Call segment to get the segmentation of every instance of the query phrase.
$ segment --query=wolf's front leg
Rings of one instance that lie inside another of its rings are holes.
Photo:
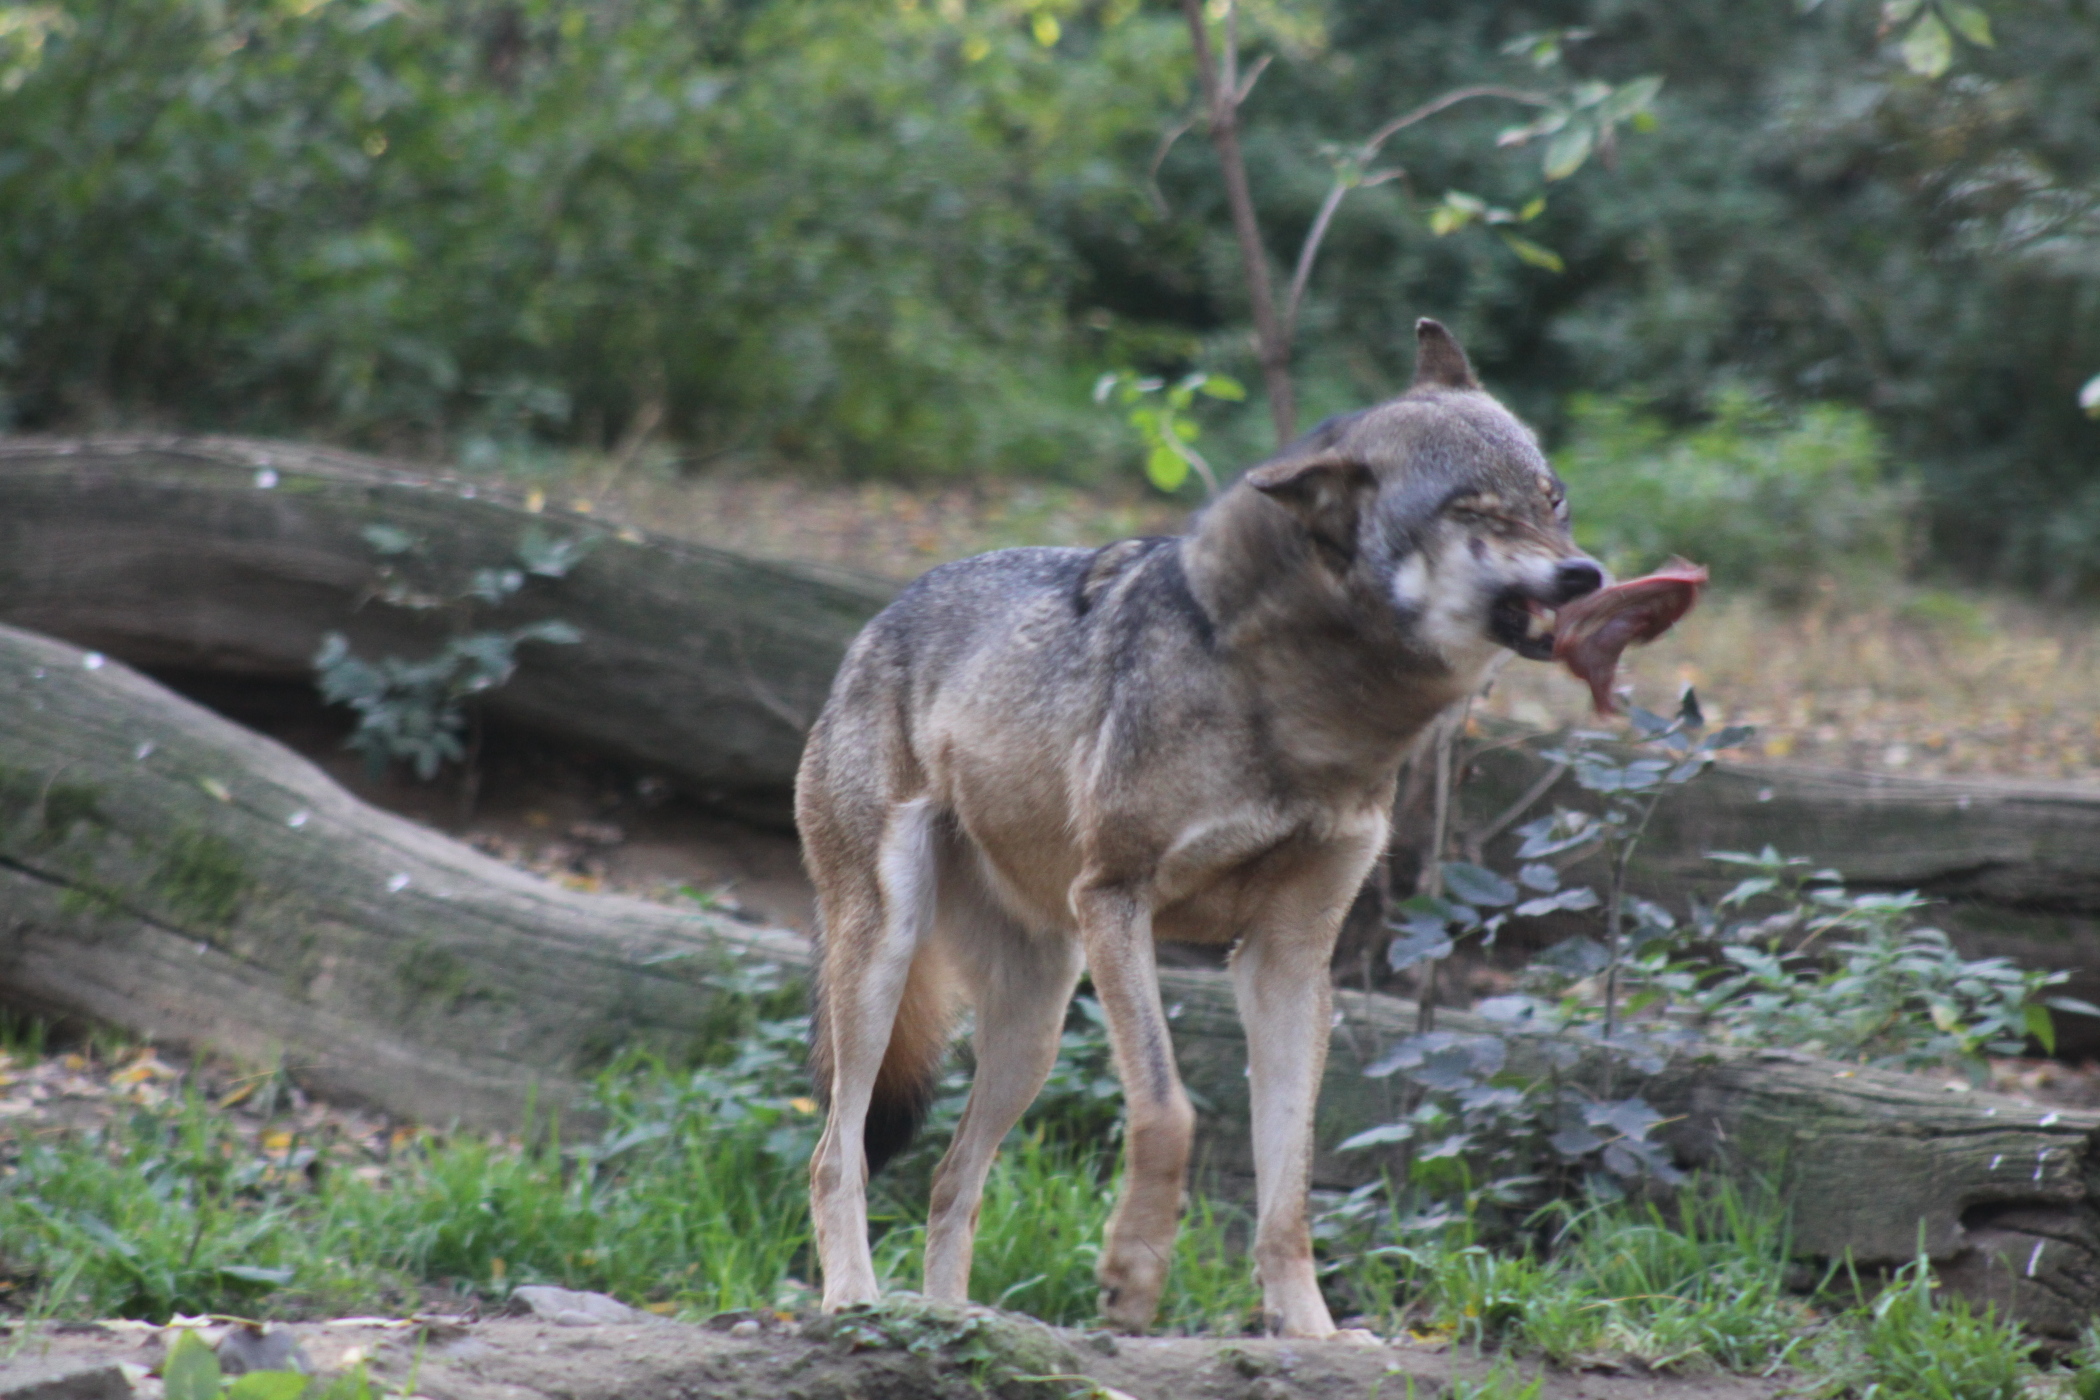
[[[1149,911],[1132,894],[1120,889],[1082,888],[1073,895],[1093,984],[1105,1015],[1126,1106],[1126,1174],[1121,1196],[1110,1221],[1098,1270],[1103,1316],[1113,1327],[1143,1332],[1153,1320],[1165,1283],[1181,1211],[1195,1115],[1178,1076],[1158,985]]]
[[[1277,889],[1261,920],[1234,951],[1232,972],[1249,1055],[1252,1142],[1257,1174],[1257,1224],[1254,1250],[1270,1331],[1287,1337],[1329,1337],[1337,1331],[1317,1283],[1307,1211],[1314,1117],[1331,1031],[1330,959],[1341,922],[1385,833],[1381,824],[1356,840],[1331,847],[1320,861]]]

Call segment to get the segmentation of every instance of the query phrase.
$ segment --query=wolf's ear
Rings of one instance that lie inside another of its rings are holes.
[[[1439,321],[1424,317],[1417,321],[1418,357],[1413,386],[1418,387],[1427,385],[1463,389],[1477,389],[1481,387],[1465,353],[1454,336]]]
[[[1322,450],[1278,458],[1247,471],[1243,480],[1299,517],[1322,552],[1340,568],[1346,569],[1356,555],[1357,527],[1363,500],[1376,487],[1372,472],[1359,461]]]

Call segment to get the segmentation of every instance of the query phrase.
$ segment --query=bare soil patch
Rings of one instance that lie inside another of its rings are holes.
[[[286,1328],[313,1369],[325,1374],[365,1365],[369,1377],[390,1392],[439,1400],[963,1400],[1046,1400],[1121,1394],[1131,1400],[1331,1400],[1446,1396],[1454,1378],[1480,1378],[1490,1364],[1452,1348],[1295,1342],[1266,1339],[1119,1338],[1052,1328],[987,1309],[933,1309],[908,1305],[882,1314],[837,1319],[723,1318],[704,1324],[653,1320],[623,1324],[568,1325],[536,1318],[427,1318],[399,1322],[358,1319],[291,1324]],[[35,1327],[0,1365],[0,1397],[28,1397],[71,1376],[72,1389],[44,1391],[54,1400],[100,1400],[109,1390],[108,1368],[121,1366],[140,1400],[158,1400],[157,1369],[179,1330],[131,1323]],[[1545,1371],[1541,1400],[1759,1400],[1789,1393],[1787,1380]],[[1528,1379],[1539,1368],[1514,1368]]]

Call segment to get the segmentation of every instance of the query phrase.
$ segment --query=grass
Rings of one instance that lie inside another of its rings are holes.
[[[1558,1212],[1538,1244],[1491,1248],[1464,1222],[1427,1244],[1373,1246],[1338,1270],[1358,1297],[1391,1297],[1397,1310],[1385,1321],[1478,1348],[1497,1347],[1562,1364],[1633,1364],[1652,1370],[1766,1372],[1788,1359],[1813,1318],[1808,1306],[1783,1288],[1788,1259],[1781,1212],[1767,1193],[1754,1200],[1728,1183],[1685,1189],[1670,1206],[1616,1202]]]
[[[692,1133],[618,1170],[567,1157],[557,1147],[492,1144],[472,1136],[420,1139],[375,1182],[333,1171],[314,1182],[263,1163],[228,1158],[210,1106],[192,1098],[168,1115],[141,1114],[108,1131],[23,1148],[0,1195],[0,1230],[11,1267],[47,1282],[46,1309],[75,1316],[128,1316],[162,1320],[177,1312],[273,1315],[362,1310],[412,1303],[428,1288],[498,1298],[517,1283],[549,1282],[610,1292],[642,1302],[669,1300],[706,1310],[769,1304],[808,1235],[800,1196],[746,1132]]]
[[[972,1300],[1028,1313],[1053,1325],[1084,1326],[1096,1319],[1099,1286],[1094,1276],[1104,1230],[1120,1185],[1114,1158],[1095,1148],[1055,1140],[1039,1126],[1012,1139],[993,1167],[982,1203],[971,1278]],[[1160,1318],[1161,1329],[1187,1333],[1243,1334],[1258,1320],[1261,1297],[1242,1244],[1252,1226],[1239,1206],[1193,1194],[1181,1226]],[[924,1193],[915,1193],[893,1216],[877,1248],[878,1273],[889,1288],[917,1287],[924,1245]]]
[[[281,1128],[252,1140],[195,1089],[159,1107],[133,1109],[83,1131],[14,1137],[0,1193],[0,1230],[8,1272],[32,1285],[30,1308],[63,1316],[301,1315],[415,1305],[431,1293],[500,1298],[517,1283],[546,1282],[613,1293],[636,1302],[709,1312],[771,1305],[808,1245],[806,1202],[792,1155],[814,1134],[814,1108],[751,1096],[731,1111],[717,1111],[724,1086],[717,1072],[674,1075],[661,1066],[634,1064],[605,1080],[601,1094],[613,1125],[597,1143],[564,1149],[548,1133],[526,1143],[466,1135],[408,1134],[384,1163],[362,1164]]]
[[[594,1289],[667,1313],[807,1305],[809,1236],[802,1168],[817,1124],[788,1055],[798,1023],[759,1020],[729,1063],[685,1071],[637,1058],[608,1073],[597,1089],[607,1128],[587,1145],[397,1132],[388,1160],[361,1164],[328,1141],[279,1127],[245,1131],[195,1088],[80,1130],[14,1131],[0,1183],[0,1234],[16,1307],[36,1317],[311,1316],[495,1301],[527,1281]],[[1863,1304],[1813,1303],[1785,1290],[1789,1251],[1776,1201],[1720,1184],[1681,1191],[1670,1204],[1615,1202],[1565,1208],[1535,1220],[1526,1240],[1491,1248],[1469,1221],[1406,1240],[1377,1225],[1327,1234],[1328,1285],[1342,1312],[1358,1307],[1382,1330],[1407,1329],[1498,1356],[1497,1369],[1467,1382],[1479,1396],[1511,1400],[1533,1393],[1533,1366],[1609,1364],[1678,1372],[1795,1370],[1804,1393],[1878,1400],[2014,1400],[2037,1374],[2017,1327],[1934,1294],[1928,1270],[1912,1267]],[[1059,1325],[1086,1326],[1095,1318],[1094,1262],[1116,1187],[1113,1152],[1040,1119],[1012,1139],[993,1170],[981,1213],[972,1295]],[[1242,1335],[1258,1324],[1259,1294],[1244,1249],[1249,1223],[1241,1207],[1195,1195],[1183,1225],[1160,1325],[1190,1334]],[[936,1134],[878,1204],[877,1264],[891,1288],[915,1284],[923,1241],[923,1172],[941,1145]]]

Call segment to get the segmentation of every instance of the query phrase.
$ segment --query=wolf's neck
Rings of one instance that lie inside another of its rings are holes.
[[[1191,590],[1214,621],[1221,651],[1228,653],[1234,668],[1321,734],[1321,748],[1351,751],[1353,763],[1396,763],[1419,731],[1452,701],[1462,696],[1475,678],[1457,675],[1405,629],[1397,610],[1361,577],[1343,577],[1319,557],[1306,532],[1283,510],[1251,488],[1238,484],[1205,511],[1181,545]]]

